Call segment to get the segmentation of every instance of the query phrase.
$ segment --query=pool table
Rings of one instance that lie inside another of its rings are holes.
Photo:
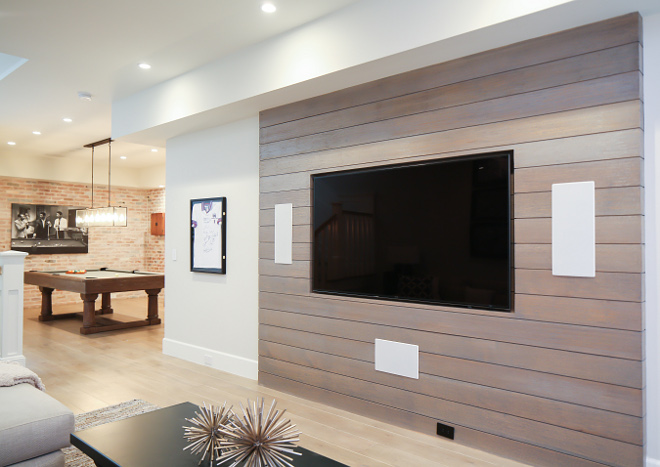
[[[164,274],[138,271],[125,271],[102,268],[97,270],[88,270],[83,273],[70,273],[66,271],[25,271],[24,276],[25,283],[39,286],[42,296],[40,321],[47,321],[75,316],[79,313],[53,314],[52,305],[52,294],[55,289],[78,292],[83,300],[83,325],[80,329],[80,334],[87,334],[134,327],[161,324],[158,314],[158,295],[164,286]],[[148,304],[147,319],[141,320],[122,322],[98,316],[114,313],[111,304],[111,292],[143,290],[148,294]],[[100,293],[102,297],[101,310],[96,310],[95,304]]]

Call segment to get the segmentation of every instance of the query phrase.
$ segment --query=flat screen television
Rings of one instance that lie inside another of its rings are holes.
[[[507,311],[512,310],[512,269],[511,208],[512,151],[492,153],[348,171],[312,175],[313,199],[313,243],[312,288],[313,292]]]

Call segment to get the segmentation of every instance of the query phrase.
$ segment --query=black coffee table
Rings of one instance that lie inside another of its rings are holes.
[[[187,402],[173,406],[73,433],[70,437],[72,444],[94,460],[97,467],[168,467],[198,467],[199,458],[190,454],[189,450],[182,450],[188,444],[184,437],[183,427],[192,425],[184,418],[192,418],[199,409],[197,405]],[[295,467],[348,467],[344,464],[297,446],[296,451],[301,452],[303,456],[292,456]],[[232,464],[228,462],[222,466]]]

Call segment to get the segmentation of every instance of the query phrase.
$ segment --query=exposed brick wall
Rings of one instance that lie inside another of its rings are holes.
[[[145,268],[147,271],[164,272],[165,244],[165,236],[151,235],[148,231],[144,233],[145,241]],[[147,191],[148,209],[149,217],[151,213],[165,213],[165,189],[158,189],[151,189]]]
[[[103,267],[130,270],[135,269],[164,272],[164,237],[155,237],[150,234],[150,213],[155,212],[164,212],[164,189],[147,189],[120,187],[112,186],[112,204],[128,207],[128,226],[124,228],[92,228],[89,233],[89,252],[85,254],[31,255],[26,257],[25,270],[93,269]],[[5,251],[11,249],[12,203],[78,206],[88,206],[91,201],[91,190],[89,184],[56,182],[40,180],[0,177],[0,191],[3,195],[0,201],[0,250]],[[40,305],[40,292],[36,286],[25,285],[24,304],[28,307]],[[56,291],[54,295],[54,305],[81,301],[78,293]],[[95,185],[95,205],[102,206],[107,203],[107,186]],[[117,294],[123,296],[141,296],[145,293],[140,291]]]

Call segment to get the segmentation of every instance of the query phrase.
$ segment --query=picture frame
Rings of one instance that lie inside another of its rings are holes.
[[[226,219],[227,201],[226,197],[218,197],[214,198],[208,198],[190,199],[190,212],[191,260],[190,267],[192,272],[198,272],[218,274],[226,274]]]
[[[40,254],[65,254],[88,253],[88,232],[86,228],[76,225],[76,210],[84,208],[59,205],[33,204],[27,203],[11,203],[11,250],[25,252],[31,255]]]

